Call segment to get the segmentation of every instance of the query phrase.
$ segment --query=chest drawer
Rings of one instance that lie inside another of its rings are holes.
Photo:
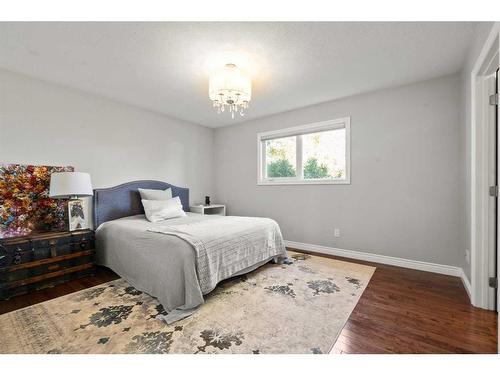
[[[8,243],[0,243],[0,268],[6,267],[10,265],[19,264],[24,262],[28,262],[33,260],[33,254],[34,252],[30,242],[28,241],[22,241],[24,242]]]
[[[90,233],[76,233],[72,234],[71,243],[71,249],[73,252],[87,250],[96,248],[95,247],[95,242],[93,233],[92,232]]]
[[[74,253],[74,257],[70,255],[47,259],[47,262],[41,261],[28,263],[24,265],[22,264],[16,267],[11,267],[8,272],[0,272],[0,286],[8,286],[12,284],[16,284],[17,281],[31,279],[38,276],[52,273],[87,264],[92,263],[94,253],[92,250],[88,250],[77,253]]]
[[[72,279],[85,276],[92,273],[94,268],[94,231],[86,230],[72,232],[51,232],[35,234],[30,236],[6,239],[0,239],[0,298],[7,298],[11,296],[26,293]]]
[[[0,243],[0,269],[49,258],[54,258],[59,256],[66,255],[94,248],[94,240],[93,233],[89,231],[69,233],[69,232],[57,236],[46,234],[18,239],[4,240]]]

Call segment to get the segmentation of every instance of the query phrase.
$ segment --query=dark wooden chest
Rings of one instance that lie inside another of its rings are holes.
[[[95,251],[93,230],[82,230],[71,232],[66,231],[60,232],[50,232],[33,234],[29,236],[5,239],[0,239],[0,298],[4,299],[16,295],[27,293],[31,291],[47,287],[76,278],[86,276],[94,271],[94,255]]]

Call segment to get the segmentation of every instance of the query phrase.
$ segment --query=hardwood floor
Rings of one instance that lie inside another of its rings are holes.
[[[119,278],[114,272],[104,267],[97,267],[95,275],[73,280],[53,287],[40,290],[27,294],[14,297],[8,300],[0,301],[0,314],[2,314],[15,310],[39,303],[75,292]]]
[[[391,266],[329,256],[332,258],[375,266],[377,268],[369,284],[338,339],[332,351],[334,353],[497,353],[497,313],[475,308],[470,305],[466,292],[459,278]],[[99,268],[95,276],[72,281],[58,286],[0,302],[0,314],[41,302],[116,279],[116,274],[105,268]]]
[[[333,348],[332,353],[497,353],[497,335],[498,313],[480,309],[472,306],[461,280],[455,277],[408,269],[386,265],[341,258],[332,256],[331,258],[375,266],[377,269],[345,326]]]

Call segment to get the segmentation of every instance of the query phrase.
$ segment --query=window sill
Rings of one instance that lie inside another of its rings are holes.
[[[257,184],[259,186],[268,186],[291,185],[348,185],[350,184],[350,180],[332,180],[328,181],[280,181],[282,182],[276,181],[258,181]]]

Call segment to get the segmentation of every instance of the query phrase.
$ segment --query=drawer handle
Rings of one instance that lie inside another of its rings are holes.
[[[20,254],[16,254],[13,261],[14,264],[17,265],[21,263],[21,258]]]
[[[15,252],[14,257],[13,263],[16,265],[20,264],[22,260],[21,253],[22,249],[19,247],[18,247]]]
[[[81,249],[85,249],[87,246],[87,242],[82,242],[81,241],[80,246]]]

